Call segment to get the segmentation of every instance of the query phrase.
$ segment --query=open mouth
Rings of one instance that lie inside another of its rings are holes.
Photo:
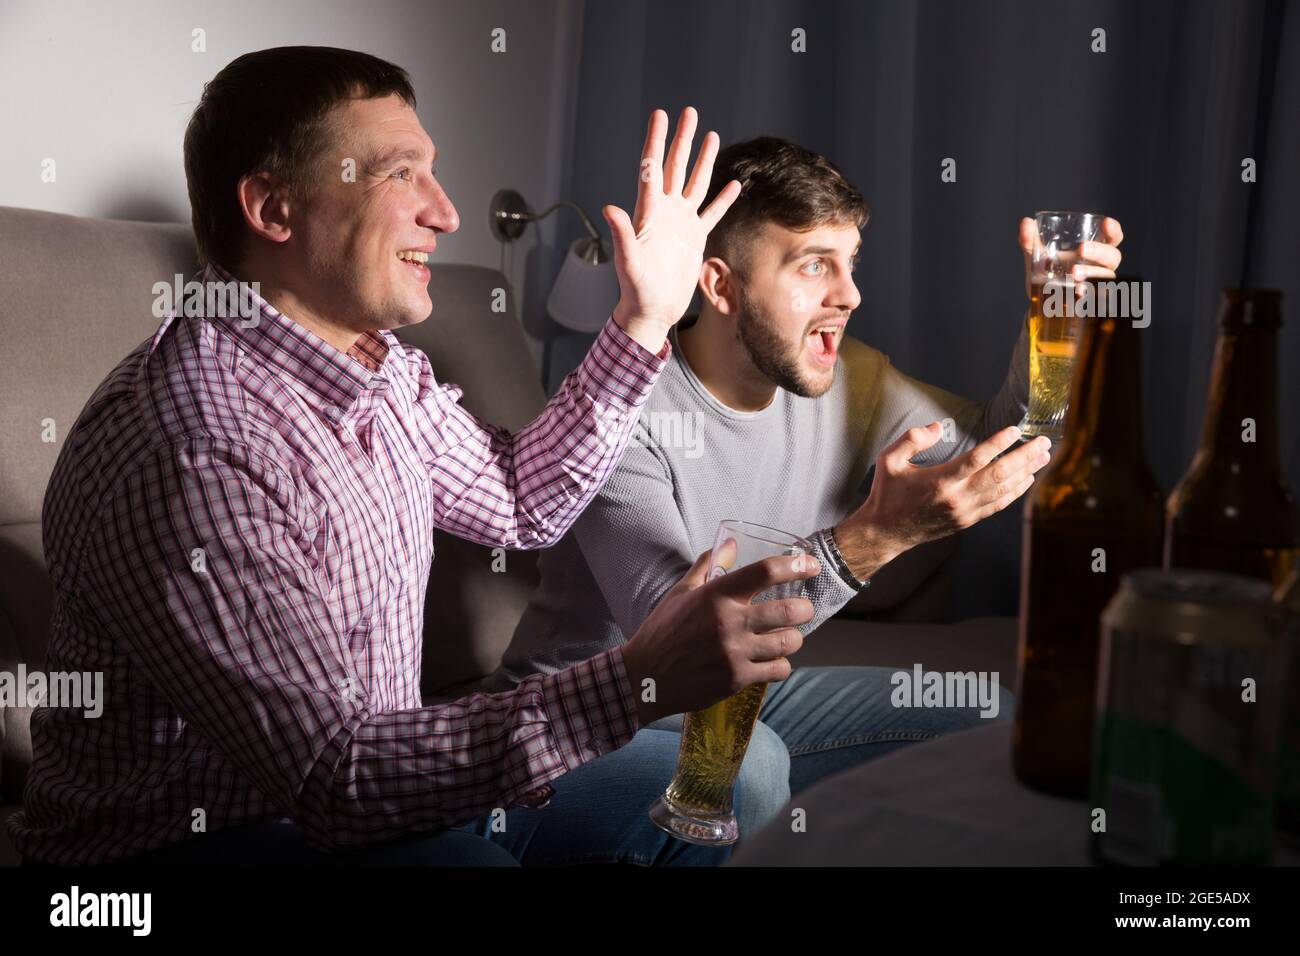
[[[416,277],[427,283],[431,275],[426,264],[430,255],[427,252],[416,250],[403,250],[396,253],[398,259],[404,263],[405,268],[409,269]]]
[[[838,344],[843,333],[843,324],[829,324],[812,329],[805,337],[805,342],[815,363],[826,368],[834,367],[838,352]]]

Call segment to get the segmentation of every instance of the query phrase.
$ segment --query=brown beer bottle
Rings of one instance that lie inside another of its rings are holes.
[[[1263,579],[1280,588],[1295,563],[1300,542],[1300,517],[1280,464],[1277,398],[1277,344],[1281,321],[1279,290],[1224,290],[1202,440],[1188,470],[1168,500],[1164,553],[1165,567],[1189,567],[1229,571]]]
[[[1061,796],[1084,797],[1088,791],[1100,636],[1100,616],[1128,570],[1160,564],[1164,498],[1145,458],[1140,411],[1140,334],[1126,318],[1086,318],[1073,379],[1064,435],[1051,463],[1031,488],[1024,507],[1017,698],[1013,735],[1013,767],[1018,778],[1028,786]]]

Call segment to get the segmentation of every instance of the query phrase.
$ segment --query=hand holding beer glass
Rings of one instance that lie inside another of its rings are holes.
[[[734,785],[765,696],[767,683],[756,683],[706,709],[690,713],[684,718],[677,768],[669,787],[650,809],[650,818],[662,829],[687,842],[708,845],[734,844],[740,835],[733,809]],[[812,555],[814,546],[803,538],[745,521],[723,520],[716,535],[708,576],[709,580],[770,557]],[[797,580],[768,588],[755,596],[751,603],[797,596],[804,582]]]
[[[1076,268],[1084,262],[1081,246],[1098,238],[1104,218],[1100,214],[1050,211],[1036,213],[1034,221],[1037,233],[1028,265],[1030,290],[1029,335],[1029,396],[1026,414],[1018,426],[1024,439],[1044,435],[1055,442],[1062,437],[1077,349],[1082,333],[1082,320],[1075,313]]]

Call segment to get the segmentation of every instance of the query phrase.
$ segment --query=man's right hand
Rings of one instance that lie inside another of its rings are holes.
[[[864,580],[897,556],[922,543],[941,538],[975,524],[1007,507],[1032,485],[1035,473],[1049,462],[1050,441],[1042,436],[998,457],[1020,437],[1019,429],[1013,426],[1001,430],[965,454],[943,464],[926,467],[913,464],[910,459],[935,444],[943,433],[940,421],[923,428],[914,427],[878,455],[872,489],[866,503],[834,529],[836,541],[851,571]]]
[[[705,708],[754,683],[786,680],[792,669],[787,657],[801,648],[803,637],[796,627],[813,619],[813,604],[805,598],[789,598],[750,603],[754,596],[776,585],[816,577],[821,567],[813,557],[769,557],[706,582],[711,552],[703,553],[681,580],[668,592],[622,650],[627,675],[637,698],[638,723],[643,727],[663,717]]]

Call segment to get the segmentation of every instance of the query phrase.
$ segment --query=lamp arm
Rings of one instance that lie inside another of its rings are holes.
[[[588,216],[579,205],[571,201],[562,200],[555,203],[543,211],[529,216],[531,221],[541,220],[559,208],[566,207],[573,209],[580,217],[585,228],[591,238],[600,241],[601,237]]]

